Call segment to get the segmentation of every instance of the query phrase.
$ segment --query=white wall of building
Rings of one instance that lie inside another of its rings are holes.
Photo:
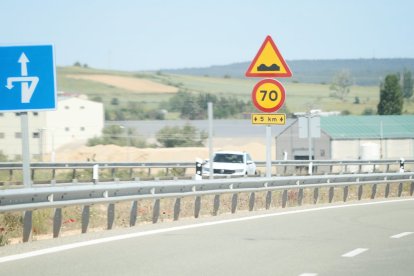
[[[414,138],[412,139],[390,139],[362,140],[332,140],[331,144],[332,160],[355,160],[360,158],[363,159],[376,159],[378,155],[374,152],[372,152],[372,158],[369,158],[369,153],[368,155],[363,151],[364,147],[371,144],[376,145],[376,147],[371,147],[372,149],[377,148],[379,152],[379,159],[394,159],[399,160],[400,158],[409,159],[414,159]]]
[[[29,140],[30,152],[32,156],[37,156],[51,153],[60,147],[73,142],[85,142],[90,138],[101,135],[104,124],[104,111],[103,104],[79,98],[64,98],[58,100],[57,109],[53,111],[28,112],[29,128]],[[21,155],[22,142],[20,136],[21,131],[20,126],[20,117],[14,113],[7,112],[5,113],[0,113],[0,150],[11,159]]]

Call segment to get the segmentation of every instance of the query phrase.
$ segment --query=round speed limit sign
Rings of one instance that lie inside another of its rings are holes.
[[[274,112],[281,108],[284,103],[285,99],[285,92],[284,88],[281,83],[275,80],[271,79],[264,79],[256,84],[253,90],[252,95],[252,99],[254,104],[257,109],[263,112]]]

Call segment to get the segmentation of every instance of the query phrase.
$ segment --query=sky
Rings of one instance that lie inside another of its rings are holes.
[[[256,54],[267,35],[271,36],[285,60],[320,59],[380,58],[414,58],[414,1],[407,0],[205,0],[66,0],[0,0],[0,45],[23,45],[54,44],[57,66],[68,66],[78,62],[94,68],[131,71],[139,71],[212,66],[251,61]]]

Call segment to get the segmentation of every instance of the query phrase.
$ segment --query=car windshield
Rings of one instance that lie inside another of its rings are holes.
[[[243,155],[237,154],[216,154],[213,160],[213,162],[224,163],[243,163]]]

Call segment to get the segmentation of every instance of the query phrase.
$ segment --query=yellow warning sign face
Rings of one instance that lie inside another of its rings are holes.
[[[281,55],[275,44],[270,36],[267,36],[261,47],[252,62],[245,74],[246,77],[291,77],[292,74],[284,59]]]
[[[253,125],[285,125],[286,121],[286,114],[268,114],[258,113],[260,114],[254,113],[256,114],[251,114],[251,120]]]

